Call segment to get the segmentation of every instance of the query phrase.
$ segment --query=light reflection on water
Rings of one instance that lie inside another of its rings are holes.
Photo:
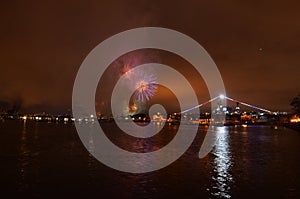
[[[190,148],[181,158],[162,170],[138,175],[119,172],[109,168],[99,162],[88,153],[95,150],[95,142],[91,136],[88,150],[84,148],[72,125],[25,122],[6,121],[0,125],[0,157],[2,161],[0,165],[1,170],[0,184],[12,189],[16,186],[20,196],[38,196],[38,198],[52,198],[61,193],[66,197],[73,196],[78,199],[78,195],[88,193],[92,196],[102,197],[108,195],[112,198],[254,198],[299,198],[300,160],[299,156],[300,134],[288,129],[279,129],[275,130],[268,127],[216,127],[219,139],[212,152],[202,159],[197,157],[203,138],[208,130],[204,127],[199,129],[198,135]],[[113,139],[120,140],[120,143],[126,146],[130,144],[139,152],[141,147],[151,151],[164,144],[163,139],[176,133],[177,126],[170,126],[164,130],[161,138],[150,141],[140,140],[134,142],[116,133],[116,129],[107,123],[107,128]],[[17,139],[16,144],[6,144]],[[13,161],[10,157],[16,157]],[[9,168],[11,172],[4,170]]]
[[[219,138],[212,153],[215,155],[213,166],[214,176],[213,174],[212,178],[215,183],[213,187],[212,194],[212,195],[217,196],[224,198],[231,198],[230,191],[230,185],[233,180],[233,178],[231,174],[230,175],[230,170],[233,165],[229,144],[229,138],[228,140],[229,133],[226,129],[226,127],[217,127],[217,129],[216,133],[218,138]]]
[[[29,155],[30,153],[30,152],[27,141],[26,123],[26,119],[23,124],[23,128],[21,134],[21,140],[19,156],[19,173],[20,177],[19,184],[19,189],[20,191],[25,189],[29,186],[28,185],[26,177],[28,174],[28,166],[30,159]]]
[[[95,148],[93,135],[91,133],[89,136],[89,142],[88,149],[87,149],[89,153],[88,155],[88,157],[89,155],[87,164],[88,168],[88,176],[89,180],[88,182],[89,184],[93,183],[95,179],[95,175],[97,171],[96,172],[97,168],[97,161],[92,155],[93,151],[94,153]]]
[[[38,129],[37,125],[33,130],[33,132],[28,129],[27,128],[27,124],[25,119],[23,122],[23,126],[21,134],[20,147],[18,158],[19,166],[18,172],[19,174],[19,183],[18,190],[22,192],[25,191],[36,188],[39,182],[39,169],[40,167],[38,157],[40,152],[39,141],[39,135]]]

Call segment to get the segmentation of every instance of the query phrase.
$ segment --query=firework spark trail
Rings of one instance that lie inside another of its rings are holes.
[[[135,97],[136,96],[138,101],[143,101],[141,102],[147,101],[153,96],[154,96],[157,91],[157,85],[153,79],[153,81],[149,81],[141,80],[137,85],[135,93]]]
[[[135,90],[134,94],[137,100],[142,102],[147,101],[153,96],[154,96],[157,91],[156,76],[149,71],[145,71],[137,70],[133,73],[129,64],[125,64],[124,67],[123,71],[125,72],[126,78],[130,80],[130,85],[128,86],[132,86],[136,89]]]

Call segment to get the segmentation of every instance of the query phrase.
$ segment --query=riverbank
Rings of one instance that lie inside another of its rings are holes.
[[[300,132],[300,123],[287,123],[289,124],[285,124],[285,127],[295,130],[299,132]]]

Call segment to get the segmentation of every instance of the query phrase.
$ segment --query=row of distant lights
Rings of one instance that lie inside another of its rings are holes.
[[[22,116],[21,119],[26,120],[27,120],[27,119],[40,121],[44,119],[43,118],[39,116]],[[80,122],[85,121],[89,121],[94,120],[94,115],[90,115],[90,118],[79,118],[78,121]],[[66,122],[73,121],[75,121],[75,118],[64,118],[63,120]],[[53,120],[52,119],[51,117],[46,117],[45,119],[49,121]],[[221,99],[225,99],[225,96],[221,94],[219,97]],[[54,119],[57,121],[60,119],[57,117]],[[129,118],[130,117],[125,117],[125,120],[128,120]],[[157,114],[160,115],[160,113]]]
[[[26,116],[22,116],[24,117],[20,117],[24,120],[30,119],[33,120],[42,120],[43,118],[39,116],[32,116],[28,117]],[[95,121],[95,119],[94,115],[90,115],[90,118],[79,118],[78,120],[79,122],[86,121],[86,122],[91,121]],[[73,121],[75,121],[75,118],[64,118],[63,120],[66,122]],[[300,122],[300,118],[295,118],[297,119],[292,119],[291,122]],[[221,94],[220,93],[219,98],[223,100],[224,99],[226,98],[225,95]],[[47,120],[51,121],[53,119],[50,117],[46,117],[46,121]],[[57,121],[60,119],[57,117],[54,119]],[[125,120],[128,120],[129,118],[130,117],[125,117]],[[160,113],[157,114],[160,115]],[[132,119],[134,120],[133,117]],[[176,113],[175,114],[176,116]]]
[[[38,121],[45,120],[51,121],[54,119],[50,117],[46,117],[44,118],[40,116],[22,116],[21,119],[26,120],[34,120]],[[64,122],[75,121],[75,118],[63,118],[63,120]],[[59,117],[56,117],[55,120],[58,121],[59,121]]]

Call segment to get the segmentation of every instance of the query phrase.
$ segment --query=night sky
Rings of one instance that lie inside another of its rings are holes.
[[[24,110],[31,111],[64,112],[70,111],[72,98],[72,88],[76,74],[83,60],[94,47],[109,37],[122,31],[143,26],[155,26],[169,28],[179,31],[192,37],[204,47],[214,60],[222,75],[228,96],[262,107],[273,110],[290,111],[290,100],[300,93],[300,20],[300,1],[254,0],[237,0],[183,1],[179,3],[175,1],[132,0],[114,1],[29,1],[2,1],[0,8],[1,38],[0,55],[1,62],[0,83],[0,106],[17,104]],[[157,55],[159,60],[173,60]]]

